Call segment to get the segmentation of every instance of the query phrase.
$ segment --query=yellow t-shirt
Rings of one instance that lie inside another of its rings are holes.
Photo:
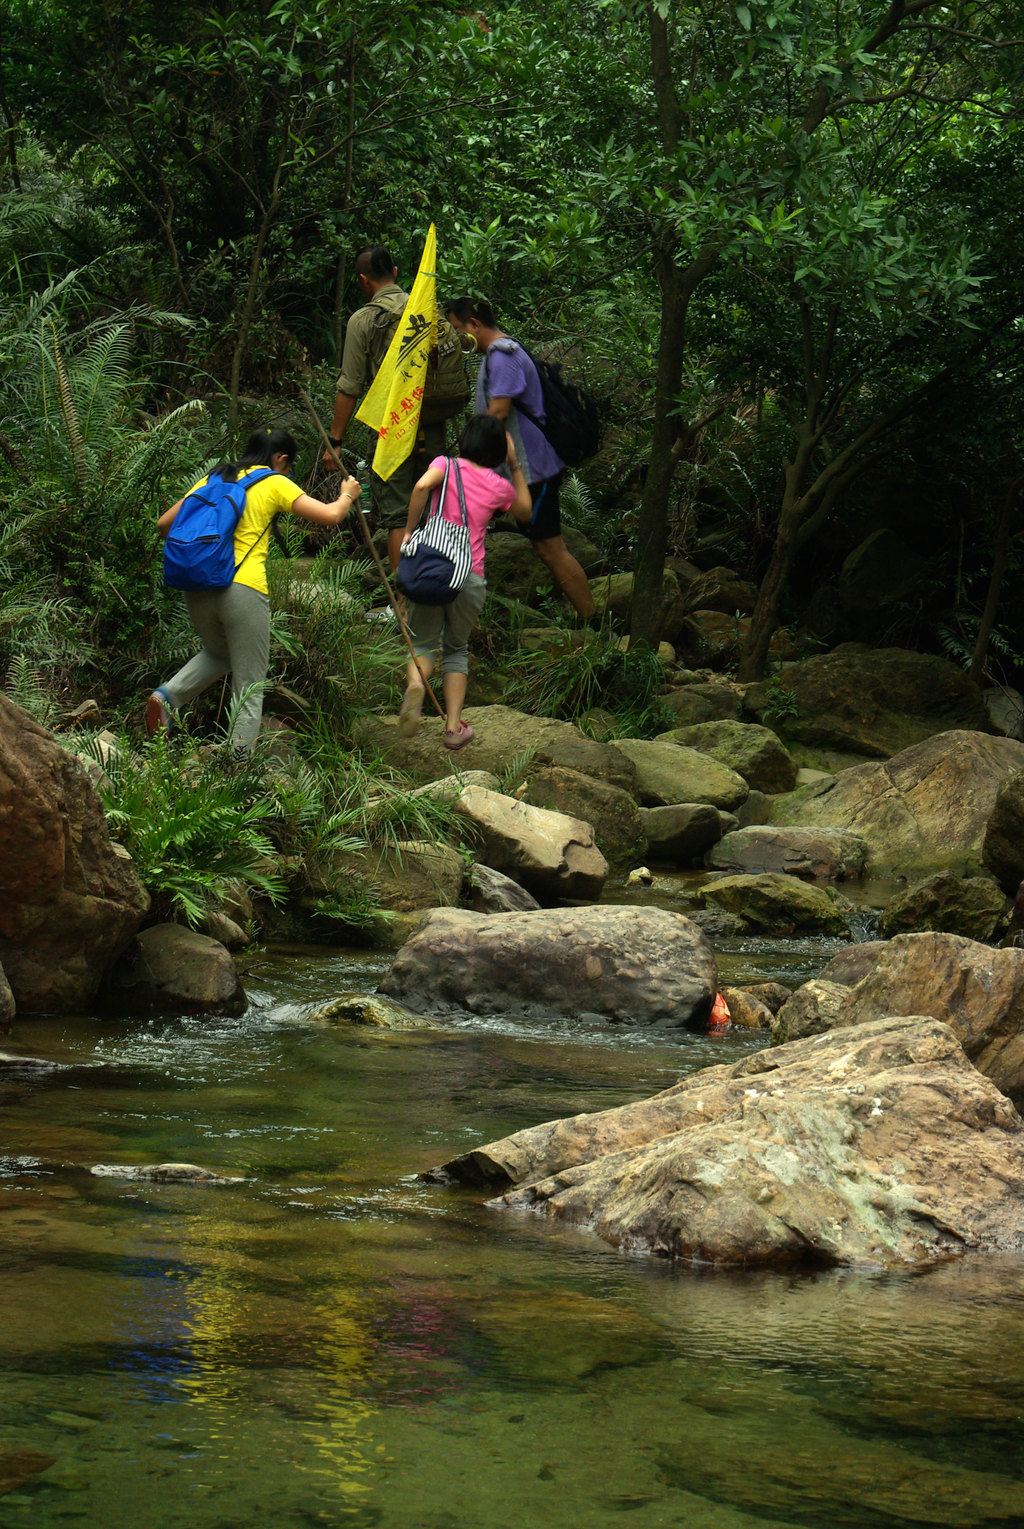
[[[274,473],[246,489],[246,504],[234,533],[235,581],[264,594],[268,593],[266,566],[271,521],[276,513],[291,513],[294,503],[304,490],[282,475]],[[209,482],[208,474],[196,482],[188,492],[193,492]],[[238,475],[243,477],[251,468]]]

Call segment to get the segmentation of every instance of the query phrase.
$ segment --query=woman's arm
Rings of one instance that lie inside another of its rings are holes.
[[[304,518],[317,523],[332,525],[338,524],[345,519],[360,496],[362,491],[358,481],[353,477],[347,477],[342,484],[338,498],[330,503],[321,502],[304,493],[300,494],[291,507],[293,512]]]
[[[440,486],[444,479],[444,472],[441,468],[431,466],[420,478],[415,485],[411,494],[408,516],[402,537],[402,546],[406,543],[419,520],[426,505],[430,492]]]
[[[160,515],[157,521],[157,528],[162,538],[166,537],[184,501],[183,497]]]

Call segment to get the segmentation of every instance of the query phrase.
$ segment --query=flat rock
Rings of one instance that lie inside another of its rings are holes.
[[[533,1127],[450,1160],[441,1171],[452,1179],[497,1187],[515,1184],[494,1205],[538,1212],[589,1229],[616,1247],[704,1264],[754,1266],[922,1266],[973,1249],[1024,1251],[1024,1122],[1008,1100],[970,1064],[950,1027],[929,1017],[888,1018],[796,1042],[698,1073],[647,1101]]]
[[[656,908],[604,905],[595,907],[490,915],[443,909],[428,915],[397,955],[379,990],[417,1013],[449,1013],[456,1009],[481,1014],[597,1015],[628,1024],[704,1027],[716,992],[715,958],[703,933],[685,916]]]
[[[868,846],[865,870],[868,875],[922,876],[942,869],[968,875],[981,870],[983,842],[1000,785],[1012,770],[1024,767],[1024,744],[982,733],[954,731],[931,737],[883,762],[868,762],[844,771],[830,784],[804,787],[772,803],[771,822],[778,825],[837,828],[859,835]]]
[[[840,830],[753,825],[726,834],[708,855],[708,864],[717,869],[748,872],[775,872],[815,880],[839,880],[858,876],[862,873],[866,856],[866,845],[859,836]]]
[[[621,739],[608,746],[620,753],[632,764],[636,772],[636,795],[641,804],[648,807],[688,803],[705,803],[726,810],[736,807],[746,798],[749,788],[742,777],[706,754],[668,742],[633,739]]]
[[[476,730],[473,741],[455,755],[442,748],[442,720],[425,714],[414,738],[406,740],[397,734],[397,717],[367,717],[360,720],[359,734],[361,742],[378,749],[416,781],[425,782],[481,769],[499,777],[526,757],[532,769],[552,764],[604,780],[633,794],[636,780],[635,768],[615,747],[586,736],[573,724],[549,717],[538,717],[501,705],[466,707],[462,716]],[[526,543],[528,555],[537,562],[536,555]]]
[[[466,787],[455,802],[455,810],[473,844],[478,861],[508,875],[542,899],[565,898],[598,898],[608,874],[608,863],[595,845],[592,825],[562,813],[552,812],[479,787]]]
[[[703,907],[710,903],[742,918],[748,928],[775,933],[818,932],[850,937],[846,919],[824,889],[778,873],[723,876],[706,884],[693,894],[694,906]]]

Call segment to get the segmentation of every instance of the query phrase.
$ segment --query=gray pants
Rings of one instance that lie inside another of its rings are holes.
[[[186,592],[185,599],[190,620],[204,646],[200,652],[160,687],[172,709],[181,707],[230,671],[234,715],[229,742],[236,748],[250,750],[259,734],[263,702],[263,688],[269,664],[270,612],[268,596],[246,585],[235,582],[225,589]]]
[[[471,573],[454,601],[446,606],[424,606],[411,603],[408,608],[408,621],[412,634],[414,650],[418,656],[432,657],[440,645],[442,652],[442,673],[468,673],[468,640],[485,601],[486,583],[483,577]]]

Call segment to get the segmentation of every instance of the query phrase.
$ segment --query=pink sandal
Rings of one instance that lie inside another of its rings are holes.
[[[474,737],[474,729],[463,721],[461,721],[458,730],[445,730],[443,740],[445,748],[451,751],[459,750],[468,744]]]

